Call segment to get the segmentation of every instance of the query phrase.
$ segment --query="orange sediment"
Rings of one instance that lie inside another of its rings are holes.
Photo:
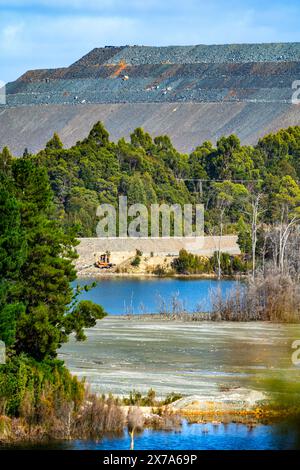
[[[128,64],[123,60],[121,60],[118,65],[118,67],[116,71],[112,74],[112,77],[118,77],[122,71],[126,68]]]

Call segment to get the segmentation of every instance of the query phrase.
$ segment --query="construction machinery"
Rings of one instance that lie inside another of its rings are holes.
[[[108,269],[113,267],[114,265],[110,261],[110,253],[106,252],[106,253],[101,254],[98,260],[97,259],[94,265],[96,265],[94,266],[100,269]]]

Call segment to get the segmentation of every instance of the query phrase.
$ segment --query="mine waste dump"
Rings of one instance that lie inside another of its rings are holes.
[[[286,126],[299,124],[299,107],[292,104],[293,89],[292,84],[300,78],[300,43],[268,44],[210,45],[154,47],[146,46],[126,46],[120,47],[108,46],[94,49],[69,67],[28,71],[15,81],[6,85],[6,104],[0,107],[0,145],[10,145],[13,151],[20,152],[27,146],[32,151],[39,150],[55,130],[59,133],[65,145],[70,146],[86,134],[88,129],[98,120],[103,120],[113,139],[129,134],[136,127],[143,127],[152,134],[168,134],[180,150],[189,151],[203,140],[215,140],[222,135],[236,133],[244,143],[254,143],[260,136]]]
[[[291,84],[298,76],[300,80],[300,44],[289,44],[241,45],[156,47],[134,46],[96,48],[78,61],[66,68],[28,71],[17,80],[7,86],[7,105],[12,106],[39,104],[101,103],[144,102],[207,102],[234,101],[287,102],[291,100]]]

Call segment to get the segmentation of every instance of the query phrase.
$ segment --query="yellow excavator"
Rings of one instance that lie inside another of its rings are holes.
[[[110,261],[110,253],[106,252],[106,253],[101,254],[99,258],[95,263],[95,267],[99,268],[100,269],[108,269],[114,266]]]

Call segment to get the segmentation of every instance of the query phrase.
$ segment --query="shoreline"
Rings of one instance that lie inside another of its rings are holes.
[[[289,417],[289,413],[280,410],[276,410],[265,405],[260,407],[260,405],[248,407],[237,403],[233,403],[228,406],[215,401],[216,402],[203,402],[201,407],[189,407],[178,409],[175,402],[169,405],[140,406],[136,405],[131,406],[125,405],[120,406],[125,418],[125,425],[123,430],[123,434],[127,428],[127,420],[129,409],[135,409],[141,413],[144,422],[142,433],[147,429],[155,431],[169,431],[180,429],[184,421],[190,424],[211,424],[214,426],[230,424],[238,424],[245,425],[251,428],[261,424],[268,425],[272,425],[283,421]],[[4,415],[0,415],[0,421],[3,428],[0,439],[0,451],[3,446],[30,445],[47,443],[85,441],[100,440],[108,436],[117,437],[122,433],[112,432],[105,432],[100,436],[96,438],[90,438],[71,435],[63,438],[58,434],[57,436],[49,434],[49,429],[43,429],[39,424],[28,427],[22,418],[11,418]]]
[[[200,280],[213,280],[217,281],[228,280],[245,280],[248,276],[247,274],[229,275],[223,275],[219,280],[217,275],[212,273],[210,274],[200,273],[202,274],[181,274],[171,273],[163,275],[153,274],[155,273],[131,272],[126,273],[106,272],[99,272],[100,270],[96,267],[94,271],[83,272],[84,270],[77,271],[77,279],[88,279],[92,278],[99,279],[123,278],[127,278],[160,279],[173,279],[171,278],[180,279],[191,280],[195,279]]]
[[[180,430],[185,420],[189,424],[210,424],[214,426],[233,424],[238,424],[246,426],[250,429],[260,425],[266,425],[271,426],[284,421],[290,417],[290,413],[283,410],[276,410],[267,406],[259,406],[248,408],[235,407],[233,406],[226,409],[213,409],[217,404],[217,402],[206,402],[207,409],[194,409],[184,408],[179,410],[174,406],[170,405],[153,407],[139,406],[134,405],[130,408],[139,409],[143,417],[144,423],[142,433],[148,429],[155,431],[169,431]],[[11,446],[12,450],[17,445],[40,445],[50,443],[71,442],[82,441],[80,442],[99,441],[109,436],[113,438],[121,437],[122,433],[126,432],[127,424],[124,427],[121,433],[107,432],[96,438],[90,438],[75,436],[71,436],[63,438],[60,436],[50,436],[47,430],[43,430],[39,425],[34,426],[28,431],[21,418],[11,418],[0,415],[0,421],[9,427],[13,428],[14,434],[2,434],[0,438],[0,452],[2,447],[6,448]],[[122,404],[121,408],[127,420],[127,414],[130,407]]]

